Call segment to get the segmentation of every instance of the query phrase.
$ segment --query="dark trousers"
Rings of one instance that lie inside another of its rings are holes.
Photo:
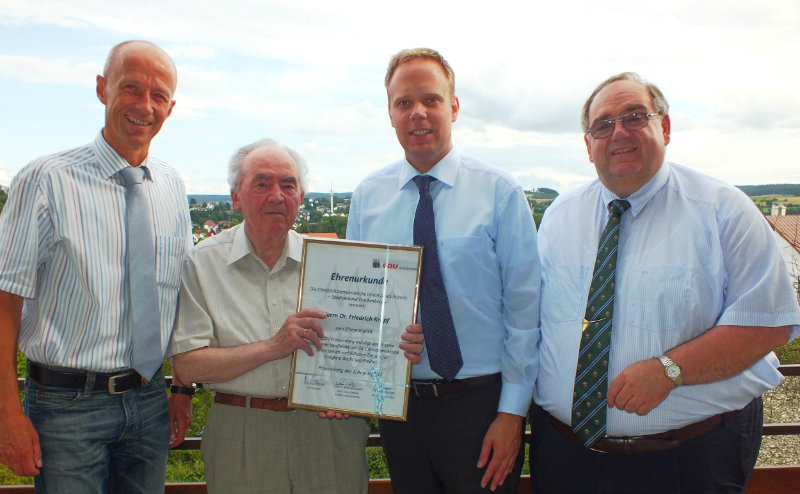
[[[487,468],[476,468],[485,433],[496,418],[501,386],[499,382],[435,398],[421,398],[410,392],[407,422],[380,420],[380,430],[384,449],[387,457],[393,492],[398,493],[466,493],[491,492],[488,486],[481,489],[481,480]],[[523,443],[514,469],[495,493],[509,493],[516,491],[524,458],[524,447]],[[524,434],[524,421],[520,435]]]
[[[707,433],[682,443],[677,449],[654,453],[622,455],[596,452],[566,438],[553,428],[550,422],[550,415],[538,406],[533,407],[531,413],[532,437],[530,455],[531,485],[534,493],[577,492],[610,493],[743,493],[755,464],[760,446],[763,421],[763,405],[760,396],[736,414],[726,415],[721,425]]]

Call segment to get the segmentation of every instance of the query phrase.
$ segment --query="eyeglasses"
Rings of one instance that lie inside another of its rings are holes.
[[[648,114],[640,112],[634,112],[622,116],[611,119],[601,120],[592,125],[588,132],[593,137],[597,139],[602,139],[611,136],[614,131],[616,122],[620,121],[625,129],[629,131],[637,130],[646,126],[651,118],[660,114],[652,113]]]

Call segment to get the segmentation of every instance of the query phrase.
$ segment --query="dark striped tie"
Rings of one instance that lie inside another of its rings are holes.
[[[606,435],[606,425],[608,375],[615,283],[615,275],[621,216],[630,206],[630,202],[623,200],[614,200],[608,204],[609,218],[600,239],[596,261],[588,298],[577,366],[573,398],[571,425],[576,434],[589,448]]]

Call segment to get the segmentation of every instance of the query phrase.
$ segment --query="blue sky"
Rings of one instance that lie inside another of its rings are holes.
[[[794,0],[746,1],[566,1],[547,6],[528,1],[398,3],[367,1],[160,1],[116,2],[104,1],[0,0],[0,184],[7,185],[20,168],[36,157],[90,142],[102,126],[103,110],[94,93],[95,79],[111,46],[126,39],[148,39],[168,50],[180,70],[175,110],[151,145],[152,153],[171,162],[184,177],[189,193],[227,193],[225,165],[236,147],[269,136],[300,151],[311,168],[310,191],[349,191],[369,172],[403,155],[388,120],[383,79],[388,58],[402,48],[429,46],[440,51],[454,67],[461,111],[454,127],[454,144],[462,151],[488,161],[512,173],[525,188],[548,187],[564,191],[596,177],[588,161],[579,126],[581,105],[598,82],[615,73],[632,69],[661,87],[671,105],[672,137],[666,157],[734,184],[799,183],[800,175],[796,150],[800,140],[800,3]]]

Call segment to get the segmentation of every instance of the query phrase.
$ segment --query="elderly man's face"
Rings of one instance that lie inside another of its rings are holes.
[[[426,173],[452,149],[451,124],[456,120],[459,108],[458,100],[451,93],[448,80],[442,67],[435,60],[420,58],[411,60],[398,66],[388,86],[389,108],[390,119],[408,161],[421,173]]]
[[[293,158],[284,150],[278,147],[263,147],[254,150],[245,157],[241,170],[239,191],[231,194],[235,209],[243,213],[246,228],[260,235],[270,234],[283,235],[291,228],[297,215],[304,195],[301,189]]]
[[[138,166],[147,155],[150,143],[170,114],[175,103],[172,98],[175,89],[176,79],[172,64],[165,54],[155,47],[146,44],[132,43],[121,48],[115,57],[106,77],[97,76],[97,95],[106,108],[103,135],[106,141],[133,166]]]
[[[664,160],[665,148],[670,139],[670,123],[668,115],[651,118],[645,127],[631,131],[626,130],[621,122],[616,122],[613,133],[609,137],[598,139],[589,135],[584,137],[590,160],[595,165],[598,176],[605,186],[620,197],[627,197],[646,183],[656,174]],[[644,85],[628,80],[621,80],[610,84],[600,91],[592,103],[589,113],[589,126],[600,120],[611,119],[634,112],[656,113],[649,94]]]

